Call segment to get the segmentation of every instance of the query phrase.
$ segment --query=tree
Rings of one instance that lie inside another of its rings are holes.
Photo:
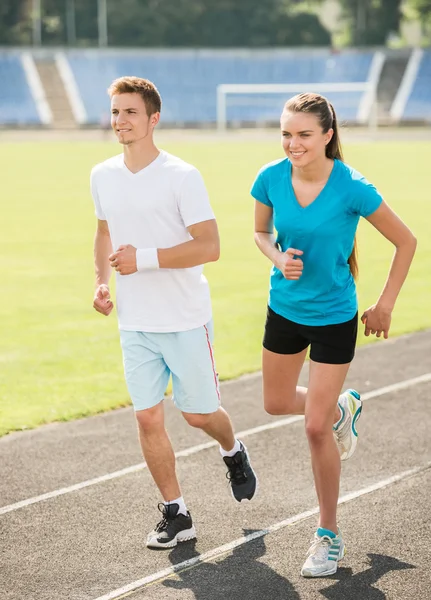
[[[110,46],[171,47],[257,47],[311,45],[331,45],[330,34],[322,25],[316,15],[304,9],[297,0],[123,0],[107,0],[108,16],[108,41]],[[42,45],[68,45],[71,31],[75,30],[77,46],[97,46],[98,35],[97,14],[97,0],[41,0]],[[0,44],[30,44],[32,36],[32,0],[0,0]]]
[[[428,27],[430,32],[431,28],[431,0],[410,0],[410,5],[418,16],[423,26],[424,30]]]
[[[290,10],[293,3],[286,0],[249,0],[242,2],[235,0],[177,0],[173,2],[158,0],[123,0],[109,5],[110,29],[109,41],[111,45],[139,45],[147,47],[155,46],[204,47],[253,47],[310,45],[330,45],[330,35],[314,14],[294,12]]]
[[[410,4],[416,11],[420,18],[428,20],[431,16],[431,0],[410,0]]]
[[[41,0],[42,14],[42,35],[43,45],[66,45],[69,43],[67,29],[67,16],[68,8],[72,9],[75,24],[76,40],[77,45],[91,46],[97,44],[98,35],[97,22],[97,0]]]
[[[28,0],[2,0],[0,4],[0,45],[27,44],[31,44],[31,34],[30,3]]]
[[[340,0],[349,29],[349,39],[351,44],[355,46],[380,45],[385,45],[389,34],[399,32],[402,16],[401,6],[403,0]]]

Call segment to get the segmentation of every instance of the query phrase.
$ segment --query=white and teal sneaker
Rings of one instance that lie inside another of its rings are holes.
[[[345,548],[340,531],[337,536],[331,531],[323,528],[319,528],[315,534],[314,540],[309,549],[307,558],[301,570],[302,577],[322,577],[334,574],[337,570],[339,560],[343,559],[345,552]]]
[[[352,389],[347,389],[339,398],[338,403],[341,413],[341,417],[337,423],[333,426],[334,437],[336,441],[340,454],[341,460],[346,460],[352,456],[356,448],[358,437],[356,425],[362,411],[362,402],[360,398],[360,394],[356,391]]]

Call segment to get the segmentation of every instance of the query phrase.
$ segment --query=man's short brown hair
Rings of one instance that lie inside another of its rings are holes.
[[[125,76],[114,80],[107,91],[111,99],[114,94],[136,93],[140,95],[145,103],[147,115],[150,116],[155,113],[161,111],[161,97],[155,85],[149,80],[133,76]]]

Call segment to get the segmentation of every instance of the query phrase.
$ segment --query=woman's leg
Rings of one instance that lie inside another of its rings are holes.
[[[295,354],[278,354],[263,348],[262,363],[263,389],[264,407],[267,413],[274,415],[304,415],[308,388],[297,385],[301,370],[305,360],[307,349]],[[336,402],[332,418],[332,423],[336,423],[339,419],[341,415]]]
[[[344,364],[328,364],[315,362],[310,359],[310,369],[309,384],[305,407],[305,427],[311,453],[311,460],[315,484],[320,510],[319,526],[337,533],[337,523],[336,516],[339,491],[340,469],[340,455],[333,434],[334,413],[350,363]]]
[[[308,388],[297,386],[300,373],[305,360],[307,349],[295,354],[281,354],[275,353],[263,348],[262,361],[263,391],[264,405],[265,411],[272,415],[304,414],[307,389]]]

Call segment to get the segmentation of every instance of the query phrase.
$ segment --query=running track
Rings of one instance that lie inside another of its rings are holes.
[[[426,599],[431,597],[430,550],[431,445],[429,435],[431,420],[431,330],[359,348],[346,385],[359,389],[367,401],[359,424],[360,444],[354,457],[343,465],[339,520],[347,545],[347,554],[336,575],[326,579],[304,580],[298,574],[316,523],[316,504],[302,419],[270,417],[261,408],[261,380],[259,374],[222,384],[223,402],[248,448],[260,481],[259,494],[252,503],[238,505],[232,500],[218,450],[203,433],[188,427],[167,400],[167,424],[178,459],[177,465],[184,495],[198,530],[198,543],[186,543],[169,552],[156,552],[145,549],[145,536],[158,520],[158,495],[140,455],[132,410],[124,409],[84,420],[46,426],[34,431],[10,435],[0,440],[0,600],[112,600],[125,597],[135,600],[287,600],[323,598],[341,600]],[[307,367],[301,376],[306,382]]]

